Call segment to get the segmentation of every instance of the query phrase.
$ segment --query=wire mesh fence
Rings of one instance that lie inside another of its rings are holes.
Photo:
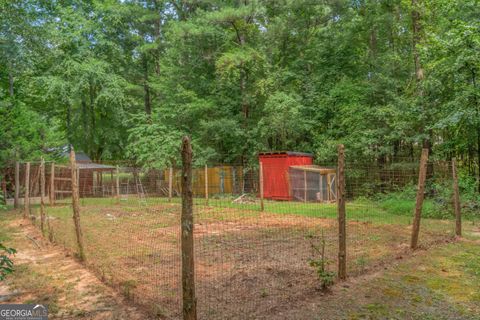
[[[336,163],[318,165],[262,161],[261,165],[222,164],[194,167],[192,171],[192,187],[194,202],[195,283],[199,319],[228,319],[265,318],[280,313],[291,305],[316,295],[336,278],[339,251],[338,196],[338,172]],[[102,280],[115,287],[127,297],[157,316],[165,318],[180,318],[182,313],[181,188],[181,167],[146,169],[118,162],[114,163],[77,163],[76,175],[79,179],[81,222],[85,252],[85,262]],[[353,276],[376,270],[408,254],[412,228],[419,164],[404,161],[385,163],[354,163],[347,160],[345,171],[347,274]],[[452,170],[450,161],[431,161],[428,165],[426,194],[421,225],[420,246],[424,248],[450,240],[454,235],[452,196]],[[75,253],[78,249],[71,204],[71,168],[67,165],[45,163],[46,237]],[[31,202],[31,220],[40,227],[40,164],[32,162],[28,179],[25,164],[20,165],[20,197],[24,199],[27,180]],[[12,195],[15,184],[12,177],[7,193]]]

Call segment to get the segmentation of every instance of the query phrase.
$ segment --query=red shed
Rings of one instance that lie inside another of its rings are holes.
[[[297,152],[266,152],[259,154],[259,161],[262,165],[263,169],[263,184],[264,198],[279,200],[291,200],[292,196],[290,190],[289,170],[290,166],[299,165],[313,165],[313,154]]]

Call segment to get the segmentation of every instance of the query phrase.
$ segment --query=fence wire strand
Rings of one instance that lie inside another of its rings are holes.
[[[263,164],[263,175],[260,179],[258,166],[248,167],[236,164],[200,166],[193,169],[195,265],[195,279],[199,319],[260,319],[279,314],[290,305],[306,301],[320,292],[324,282],[335,278],[338,261],[338,240],[336,163],[317,166],[285,166]],[[181,200],[181,168],[145,169],[119,162],[100,164],[80,164],[78,170],[82,228],[87,265],[105,282],[115,287],[127,297],[156,316],[172,319],[180,318],[182,309],[180,228]],[[347,268],[349,277],[374,271],[408,254],[418,172],[418,163],[359,164],[346,162]],[[421,227],[420,246],[425,248],[452,239],[455,230],[453,219],[451,161],[430,161]],[[47,162],[45,168],[47,229],[45,236],[73,252],[77,250],[71,203],[71,171],[68,166],[56,165],[52,184],[52,164]],[[30,169],[31,220],[40,227],[39,197],[40,193],[39,163],[32,163]],[[25,164],[20,164],[20,198],[25,196]],[[7,193],[13,194],[14,180],[9,167]],[[260,193],[260,180],[263,181],[263,200]],[[55,204],[50,203],[50,194],[54,194]]]

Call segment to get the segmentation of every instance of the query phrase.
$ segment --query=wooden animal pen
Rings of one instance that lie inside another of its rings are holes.
[[[239,166],[230,166],[227,165],[223,166],[208,167],[207,171],[208,183],[208,195],[223,194],[237,194],[242,193],[244,183],[243,180],[243,167]],[[192,170],[193,179],[192,184],[192,191],[195,196],[206,196],[205,183],[205,168],[197,168]],[[173,185],[174,193],[179,194],[181,189],[180,186],[181,169],[173,169],[174,182]],[[168,178],[169,172],[169,168],[164,171],[164,176]]]
[[[110,195],[114,195],[114,178],[113,178],[116,167],[91,162],[89,163],[83,163],[77,162],[77,167],[79,171],[79,191],[82,196],[105,196],[106,194]],[[108,181],[104,181],[104,174],[110,175]]]
[[[82,197],[102,196],[111,195],[114,193],[114,180],[113,178],[116,167],[97,163],[94,163],[85,153],[79,152],[74,155],[78,172],[78,176],[79,192]],[[61,180],[70,177],[69,170],[56,170],[55,175],[56,183],[55,190],[69,190],[70,186],[70,182]],[[61,155],[66,158],[69,156],[68,152],[65,152]],[[109,179],[104,179],[105,174],[109,175]],[[62,168],[62,166],[57,166],[58,168]]]
[[[337,197],[336,192],[336,169],[317,166],[313,164],[313,155],[307,153],[295,152],[267,152],[259,154],[259,161],[262,166],[263,178],[263,197],[267,199],[280,200],[314,201],[325,202],[335,201]]]
[[[313,155],[307,153],[293,152],[281,152],[267,152],[259,154],[259,161],[263,169],[263,188],[264,198],[278,200],[291,200],[293,199],[290,186],[289,168],[294,165],[313,165]]]
[[[336,168],[327,168],[314,165],[300,165],[298,166],[290,166],[289,169],[290,189],[290,193],[293,199],[306,202],[311,201],[327,202],[336,201],[337,197],[336,186]]]

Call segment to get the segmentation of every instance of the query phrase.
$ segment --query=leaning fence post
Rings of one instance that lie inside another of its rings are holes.
[[[208,187],[209,189],[208,180],[208,166],[209,165],[205,164],[204,172],[205,178],[205,205],[207,205],[208,207],[209,201],[209,192]]]
[[[338,149],[337,188],[337,205],[338,215],[339,237],[338,267],[338,279],[345,280],[347,275],[346,260],[346,219],[345,196],[345,162],[344,145],[339,145]]]
[[[42,234],[45,234],[45,205],[44,201],[45,195],[45,162],[42,156],[41,160],[40,169],[40,192],[41,190],[40,208],[41,228]]]
[[[259,183],[260,199],[261,211],[264,211],[264,185],[263,168],[263,164],[264,163],[260,162],[259,167]]]
[[[460,198],[458,181],[458,177],[456,164],[456,160],[454,157],[452,160],[452,165],[453,187],[453,196],[454,208],[456,220],[456,225],[455,230],[456,236],[461,236],[462,234],[462,226],[461,211]]]
[[[29,215],[30,217],[30,201],[29,197],[30,185],[30,162],[27,162],[26,164],[25,175],[25,185],[24,204],[24,218],[27,218]]]
[[[410,244],[411,249],[417,249],[420,227],[421,215],[422,211],[422,207],[424,199],[425,189],[425,185],[427,168],[429,151],[428,148],[424,148],[421,155],[419,173],[418,182],[418,186],[416,198],[415,214],[413,223],[411,241],[411,246]]]
[[[77,241],[79,258],[81,261],[85,260],[83,241],[83,236],[81,228],[80,219],[79,191],[78,184],[78,180],[76,164],[75,153],[72,146],[70,154],[71,177],[72,193],[72,198],[73,218],[74,222]]]
[[[50,206],[53,206],[55,203],[55,162],[52,162],[51,164],[50,181],[50,185],[49,198]]]
[[[197,320],[196,309],[195,284],[194,253],[193,219],[192,164],[192,150],[189,136],[184,136],[182,143],[182,202],[181,225],[181,239],[182,261],[182,274],[183,310],[183,320]]]
[[[20,184],[20,179],[19,174],[20,168],[19,170],[20,165],[18,161],[17,160],[15,167],[15,184],[14,203],[14,208],[18,210],[19,204]]]

